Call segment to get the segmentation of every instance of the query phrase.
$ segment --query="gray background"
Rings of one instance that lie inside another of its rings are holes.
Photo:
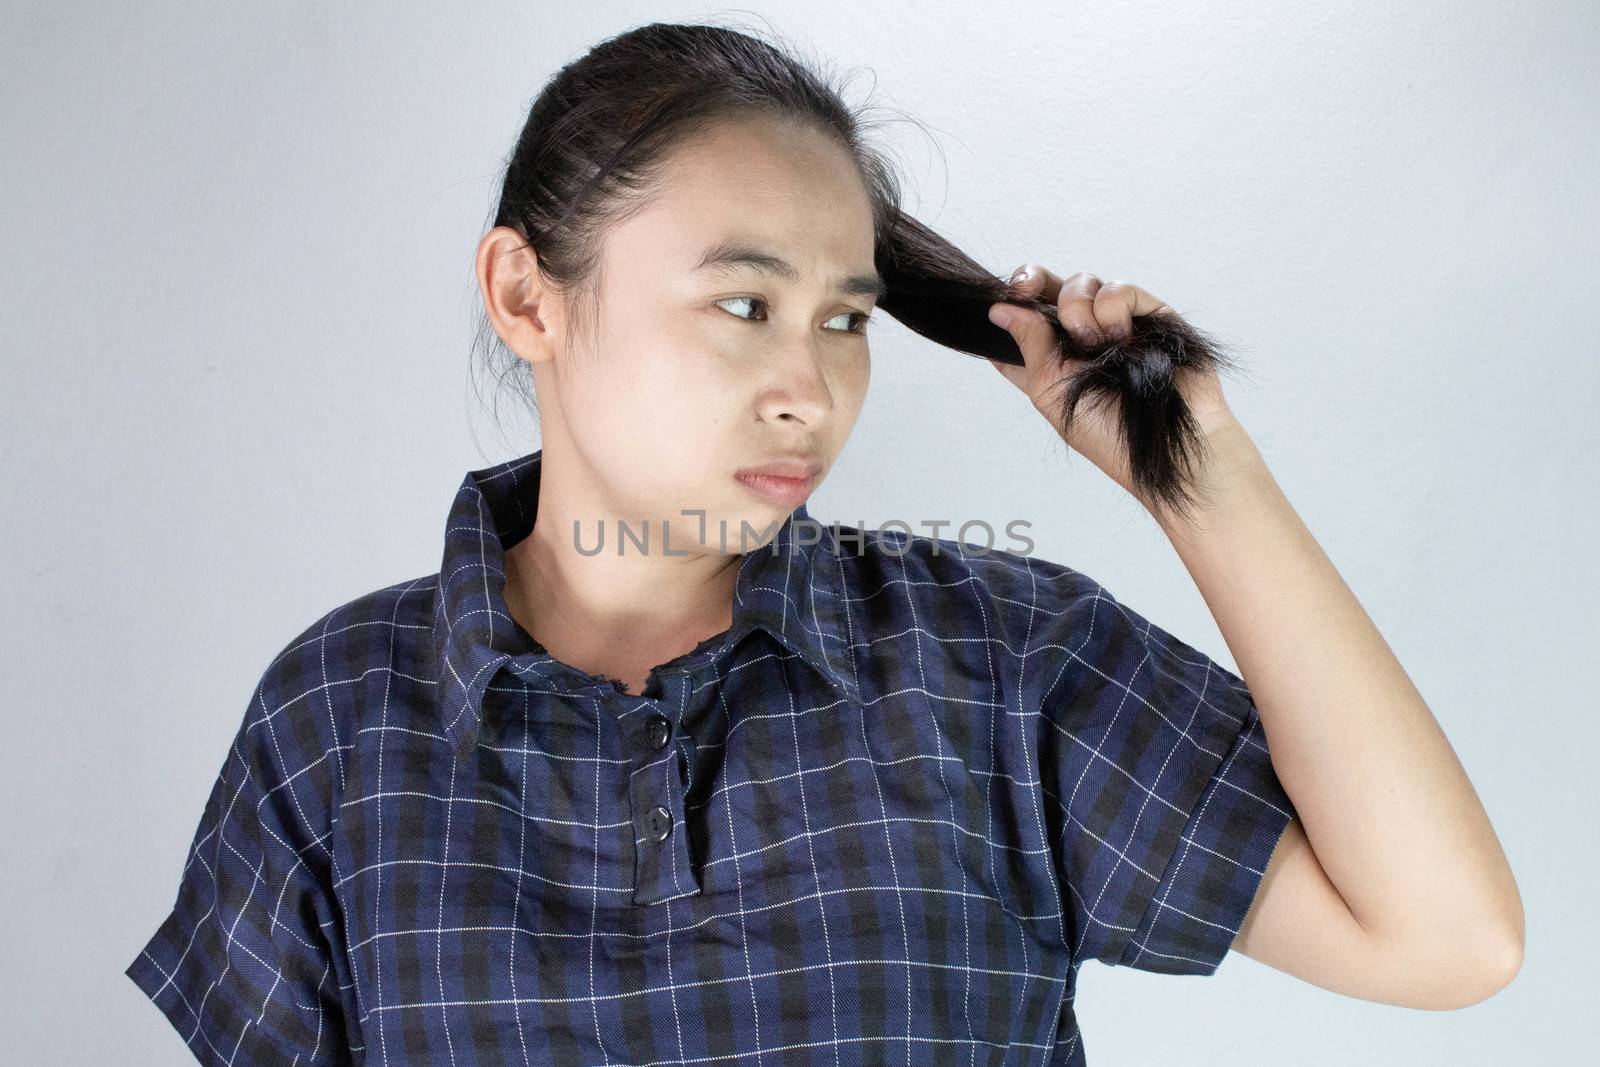
[[[1527,962],[1511,988],[1465,1012],[1425,1013],[1335,995],[1234,954],[1210,981],[1087,967],[1077,1002],[1092,1064],[1575,1062],[1595,1046],[1595,727],[1597,365],[1594,338],[1600,11],[1594,4],[1129,3],[997,5],[809,1],[744,7],[859,77],[854,88],[927,124],[890,127],[914,212],[999,274],[1026,260],[1135,281],[1235,347],[1251,377],[1224,380],[1226,394],[1292,500],[1441,720],[1507,846],[1527,908]],[[507,397],[498,431],[466,374],[476,289],[471,266],[502,162],[543,79],[602,37],[645,21],[719,16],[726,8],[639,4],[392,4],[7,5],[0,68],[3,139],[5,654],[3,1007],[8,1063],[190,1063],[167,1023],[121,972],[170,907],[191,835],[255,680],[283,641],[326,610],[363,592],[437,569],[446,510],[462,473],[533,449],[533,424]],[[853,440],[809,506],[819,519],[875,525],[896,517],[1030,521],[1038,555],[1085,570],[1139,612],[1233,666],[1206,606],[1161,531],[979,360],[935,347],[888,319],[875,331],[874,382]]]

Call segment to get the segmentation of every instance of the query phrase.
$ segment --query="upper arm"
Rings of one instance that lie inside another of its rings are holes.
[[[1298,818],[1290,822],[1273,854],[1256,894],[1233,942],[1233,950],[1279,970],[1332,990],[1370,999],[1386,999],[1369,995],[1376,947],[1322,868]]]
[[[1458,1008],[1482,999],[1504,984],[1505,963],[1476,956],[1458,940],[1380,938],[1361,926],[1320,864],[1273,766],[1264,724],[1242,678],[1122,604],[1090,578],[1057,564],[1030,564],[1038,583],[1018,597],[1030,622],[1023,699],[1037,702],[1045,725],[1038,744],[1040,779],[1059,829],[1052,845],[1073,921],[1072,957],[1171,974],[1212,975],[1230,949],[1327,989],[1370,1000],[1419,1008]]]
[[[1024,700],[1040,707],[1039,774],[1056,828],[1052,845],[1066,906],[1071,909],[1073,958],[1169,974],[1211,975],[1226,956],[1294,808],[1275,775],[1261,719],[1240,677],[1123,605],[1090,578],[1056,565],[1044,565],[1027,601],[1033,620],[1023,676]]]
[[[1325,989],[1376,1002],[1423,1009],[1444,1010],[1465,1007],[1482,999],[1499,987],[1480,978],[1488,968],[1459,963],[1459,945],[1390,944],[1369,933],[1352,913],[1323,868],[1298,818],[1289,824],[1267,868],[1258,891],[1234,941],[1233,950]]]
[[[184,1039],[195,1059],[204,1064],[256,1067],[293,1062],[315,1067],[349,1064],[359,1038],[355,1012],[342,992],[351,987],[338,910],[331,887],[331,837],[324,824],[331,798],[331,760],[313,716],[276,715],[258,685],[253,703],[213,784],[193,836],[172,908],[124,973],[138,985]]]

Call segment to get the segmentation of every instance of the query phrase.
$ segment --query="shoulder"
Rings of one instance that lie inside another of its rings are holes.
[[[235,753],[262,788],[269,791],[299,780],[318,783],[318,789],[293,789],[297,797],[315,793],[334,806],[344,780],[344,767],[362,723],[364,693],[373,677],[393,670],[424,677],[433,657],[432,624],[437,573],[373,589],[321,612],[282,644],[261,672],[235,742]]]
[[[439,575],[429,574],[369,591],[324,611],[294,634],[273,656],[262,675],[261,688],[284,702],[283,709],[301,703],[308,695],[353,672],[388,663],[398,649],[427,644],[430,637]]]
[[[1002,653],[1002,661],[1024,672],[1024,678],[1048,686],[1085,684],[1121,686],[1126,679],[1150,677],[1187,687],[1201,685],[1212,695],[1223,689],[1230,697],[1243,688],[1236,675],[1123,602],[1102,582],[1073,566],[1019,549],[992,547],[904,531],[840,527],[838,560],[847,603],[866,645],[876,645],[876,635],[904,634],[914,629],[939,640],[951,655],[963,654],[963,642],[989,643]]]
[[[1061,615],[1073,606],[1111,596],[1097,581],[1069,565],[1033,555],[1028,540],[1016,548],[995,547],[898,529],[839,527],[837,554],[846,593],[853,604],[886,600],[904,608],[923,608],[931,612],[971,610],[981,605],[993,623],[1007,628]],[[1017,543],[996,539],[996,545]]]
[[[438,574],[430,574],[369,591],[328,609],[300,629],[273,655],[260,680],[261,695],[273,701],[275,714],[300,708],[320,695],[328,695],[330,687],[348,683],[365,670],[389,665],[399,652],[427,647],[431,634]]]

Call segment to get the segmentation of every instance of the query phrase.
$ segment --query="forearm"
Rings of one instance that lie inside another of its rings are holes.
[[[1357,920],[1374,936],[1394,943],[1473,952],[1520,954],[1524,919],[1517,885],[1486,813],[1445,735],[1382,636],[1282,492],[1246,432],[1235,421],[1213,431],[1205,479],[1207,506],[1189,523],[1152,509],[1205,599],[1259,708],[1274,766],[1321,864]]]

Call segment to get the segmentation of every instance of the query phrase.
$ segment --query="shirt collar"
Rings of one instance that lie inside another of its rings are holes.
[[[543,450],[465,474],[448,513],[432,629],[439,666],[439,712],[446,741],[458,750],[479,732],[485,690],[501,668],[536,678],[550,687],[575,691],[605,684],[555,659],[512,618],[505,599],[505,549],[529,535],[534,524]],[[802,503],[785,520],[770,543],[744,553],[736,579],[732,626],[674,662],[690,670],[707,667],[758,626],[823,674],[855,700],[859,699],[845,608],[839,545],[833,533],[814,519]]]

